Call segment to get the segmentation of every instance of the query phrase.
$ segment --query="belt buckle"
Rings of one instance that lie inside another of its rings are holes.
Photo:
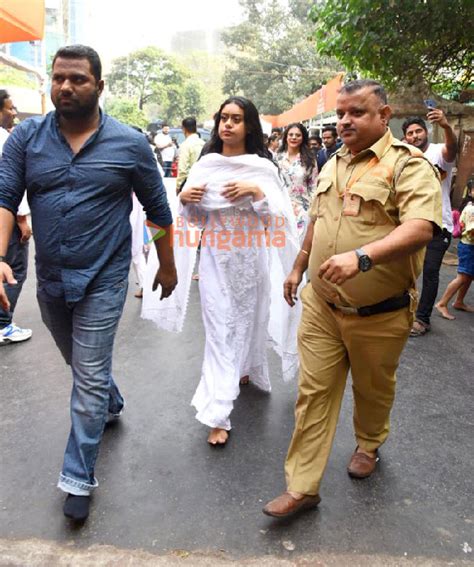
[[[357,315],[358,313],[358,309],[353,307],[335,305],[336,309],[340,311],[344,314],[349,315]]]

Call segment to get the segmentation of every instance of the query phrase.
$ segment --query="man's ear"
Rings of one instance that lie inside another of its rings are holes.
[[[384,121],[387,125],[393,113],[391,107],[388,105],[383,105],[379,110],[383,123]]]
[[[104,87],[104,80],[99,80],[97,84],[97,87],[99,95],[101,95],[103,91]]]

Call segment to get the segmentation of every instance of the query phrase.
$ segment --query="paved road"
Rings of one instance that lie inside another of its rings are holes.
[[[67,435],[70,376],[40,318],[34,295],[34,277],[31,273],[17,310],[16,321],[35,330],[30,342],[0,348],[0,565],[124,565],[173,564],[190,554],[185,564],[212,565],[233,557],[248,565],[407,565],[469,564],[474,555],[473,454],[473,356],[474,316],[460,313],[455,323],[433,318],[433,332],[423,338],[411,339],[405,351],[398,376],[398,394],[393,412],[392,433],[381,454],[382,462],[375,476],[364,481],[352,481],[344,470],[355,445],[351,428],[351,391],[347,389],[335,444],[321,492],[322,502],[318,510],[292,521],[273,521],[260,512],[263,503],[284,489],[283,462],[292,429],[296,385],[281,382],[277,356],[271,355],[274,391],[268,396],[249,386],[243,390],[233,415],[234,432],[226,449],[214,450],[206,444],[206,429],[196,421],[189,403],[199,378],[203,347],[203,335],[197,286],[193,289],[186,326],[181,336],[157,331],[151,322],[140,320],[140,301],[134,298],[132,284],[116,343],[114,372],[128,403],[123,420],[106,432],[96,472],[100,482],[88,523],[80,530],[72,528],[61,514],[63,495],[55,487]],[[455,268],[443,266],[442,288],[455,273]],[[108,545],[104,557],[94,545]],[[474,302],[474,290],[467,298]]]

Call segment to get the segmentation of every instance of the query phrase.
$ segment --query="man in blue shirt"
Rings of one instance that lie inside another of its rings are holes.
[[[318,171],[320,171],[325,164],[339,148],[342,144],[337,142],[337,129],[333,126],[325,126],[322,131],[322,140],[324,147],[320,149],[317,155],[317,159]]]
[[[42,317],[73,374],[73,386],[71,398],[71,429],[58,486],[68,494],[64,507],[65,515],[75,520],[85,520],[89,514],[90,493],[99,484],[93,473],[105,422],[120,415],[125,403],[111,375],[113,341],[125,300],[131,253],[131,227],[128,219],[132,206],[132,189],[140,200],[150,221],[164,230],[165,236],[155,241],[160,264],[153,287],[162,286],[161,298],[169,297],[177,283],[171,240],[172,219],[163,184],[147,140],[139,133],[102,113],[98,103],[104,84],[101,78],[101,63],[97,53],[87,46],[69,46],[60,49],[53,60],[51,97],[56,110],[44,117],[26,120],[17,127],[4,146],[0,172],[0,282],[15,283],[5,256],[17,209],[26,188],[31,209],[36,248],[37,295]],[[8,309],[8,298],[0,284],[0,305]]]

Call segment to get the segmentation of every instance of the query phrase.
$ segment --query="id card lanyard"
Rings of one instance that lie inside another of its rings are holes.
[[[343,200],[343,206],[342,208],[344,216],[358,216],[360,211],[361,203],[361,196],[353,194],[350,191],[354,184],[358,182],[365,174],[376,166],[377,166],[380,160],[375,156],[373,156],[362,170],[357,174],[353,176],[352,173],[342,193],[339,191],[337,169],[336,170],[336,188],[340,196]],[[387,153],[391,146],[390,142],[388,142],[386,147],[383,152],[381,158]]]
[[[375,155],[362,170],[356,176],[351,176],[342,193],[340,193],[338,186],[337,188],[339,195],[343,200],[342,212],[343,216],[350,216],[354,217],[359,215],[361,204],[361,198],[359,195],[353,194],[349,191],[356,182],[357,182],[370,170],[377,165],[379,161]],[[336,172],[336,184],[338,177]]]

